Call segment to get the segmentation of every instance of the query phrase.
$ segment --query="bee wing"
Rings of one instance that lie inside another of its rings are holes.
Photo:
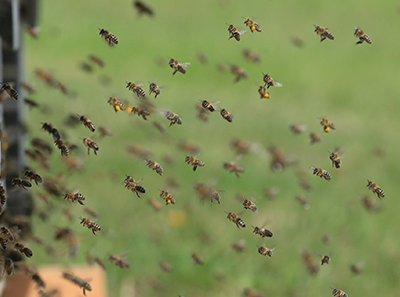
[[[192,64],[188,62],[184,62],[186,63],[181,63],[179,64],[183,67],[186,67]]]
[[[275,82],[274,86],[277,87],[282,87],[282,83],[278,82]]]
[[[240,31],[238,31],[239,35],[242,35],[248,32],[244,30]]]

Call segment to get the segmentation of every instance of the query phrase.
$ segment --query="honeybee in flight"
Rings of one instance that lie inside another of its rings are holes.
[[[139,194],[139,193],[143,193],[144,194],[146,192],[144,188],[143,187],[139,185],[140,181],[135,181],[131,176],[127,176],[125,180],[124,179],[125,185],[125,187],[135,193],[138,197],[139,198],[141,198]]]
[[[147,15],[152,16],[154,13],[152,9],[148,6],[142,2],[140,1],[134,1],[134,6],[138,12],[139,15],[145,14],[149,14]]]
[[[115,265],[123,269],[129,268],[130,266],[130,265],[123,255],[110,254],[109,259],[110,262]]]
[[[189,163],[188,164],[193,166],[193,171],[196,171],[197,167],[202,167],[204,166],[204,162],[203,162],[196,158],[191,156],[186,156],[185,161],[185,163]]]
[[[34,180],[36,184],[37,185],[43,181],[42,177],[38,174],[32,170],[28,169],[26,171],[25,169],[24,176],[26,177],[30,179],[30,180]]]
[[[264,86],[260,86],[259,85],[258,92],[260,95],[261,96],[260,99],[264,99],[264,98],[268,99],[270,98],[270,94],[266,87]]]
[[[151,115],[150,114],[150,112],[144,109],[137,107],[132,107],[131,112],[132,113],[137,114],[137,115],[142,117],[145,120],[147,120],[147,116]]]
[[[332,258],[328,255],[324,255],[323,257],[322,255],[321,262],[321,266],[324,264],[329,264],[329,263],[331,259]]]
[[[246,251],[245,242],[245,240],[242,240],[238,241],[239,242],[233,244],[232,247],[233,249],[239,253],[244,252]]]
[[[87,282],[91,279],[83,279],[77,276],[70,272],[64,271],[63,273],[63,277],[68,280],[74,283],[83,289],[83,293],[86,297],[86,290],[88,291],[92,291],[92,289],[91,285]]]
[[[155,97],[156,99],[159,94],[160,96],[160,88],[156,83],[152,82],[151,84],[150,82],[149,89],[149,94],[150,96],[153,92],[155,95]]]
[[[99,147],[92,139],[88,138],[83,138],[83,142],[84,144],[88,149],[88,156],[90,153],[90,149],[93,149],[95,155],[97,156],[97,152],[99,149]]]
[[[36,92],[36,91],[30,84],[26,83],[22,83],[21,86],[24,89],[30,94],[32,94]]]
[[[250,18],[246,18],[244,22],[245,25],[246,23],[246,27],[247,25],[253,34],[253,31],[261,32],[262,30],[262,28],[255,22],[251,19]]]
[[[17,100],[18,100],[18,94],[16,90],[12,87],[11,86],[10,84],[4,82],[3,84],[2,82],[2,85],[1,90],[5,91],[12,99]]]
[[[15,226],[9,229],[7,227],[3,226],[1,227],[0,228],[0,238],[1,238],[8,242],[12,242],[16,239],[15,238],[12,231],[16,231],[18,230],[15,230],[16,227]],[[13,229],[14,227],[14,230]],[[13,230],[10,230],[11,229]]]
[[[245,49],[243,52],[244,57],[249,61],[254,62],[259,62],[261,61],[261,57],[259,53],[248,49]]]
[[[239,31],[236,27],[231,24],[228,28],[228,33],[229,31],[230,37],[229,36],[228,40],[234,37],[237,41],[240,41],[240,35],[244,34],[245,33],[247,32],[245,31]]]
[[[33,256],[33,254],[32,250],[26,247],[21,243],[17,243],[14,245],[14,249],[15,249],[21,253],[21,254],[25,254],[25,256],[29,258]]]
[[[234,81],[234,82],[238,82],[239,80],[243,78],[246,79],[248,78],[248,75],[244,68],[241,67],[236,65],[231,65],[231,73],[237,76],[236,77]]]
[[[192,253],[192,255],[191,255],[193,260],[194,260],[196,264],[203,265],[204,263],[204,262],[200,255],[196,253]]]
[[[85,200],[85,196],[77,192],[78,193],[69,193],[71,192],[64,194],[64,200],[66,200],[72,202],[78,202],[80,205],[84,205],[83,201]]]
[[[32,185],[29,181],[25,180],[23,180],[20,178],[14,178],[11,183],[12,183],[12,185],[16,186],[21,187],[26,190],[27,190],[26,187],[32,187]]]
[[[88,120],[90,119],[83,115],[79,117],[79,119],[82,124],[86,127],[92,132],[95,132],[95,126],[92,121]]]
[[[360,44],[364,42],[364,41],[370,44],[372,43],[372,39],[360,29],[354,26],[354,31],[355,29],[354,35],[360,40],[355,44]]]
[[[332,168],[333,166],[338,169],[341,167],[341,159],[338,153],[336,152],[331,152],[327,151],[330,153],[329,157],[332,162]]]
[[[237,214],[229,212],[227,216],[228,219],[236,224],[236,225],[240,230],[240,227],[245,228],[246,226],[245,222],[240,218]]]
[[[262,227],[257,227],[251,226],[254,228],[253,233],[254,233],[261,236],[262,238],[267,237],[272,237],[273,235],[273,233],[269,230]]]
[[[272,257],[274,249],[275,248],[271,249],[270,249],[264,246],[265,245],[258,247],[258,253],[262,255]]]
[[[347,293],[346,293],[343,291],[339,289],[335,288],[330,288],[334,290],[332,290],[332,295],[334,295],[336,297],[348,297]]]
[[[69,154],[69,149],[67,145],[60,139],[55,141],[55,145],[60,149],[61,153],[61,155],[67,157]]]
[[[137,84],[130,82],[126,82],[127,85],[126,88],[134,93],[140,98],[144,98],[146,94],[145,93],[145,92],[141,87],[142,84],[141,83]]]
[[[334,38],[333,34],[329,31],[328,32],[327,28],[322,27],[314,25],[315,29],[314,32],[315,32],[321,37],[320,42],[322,42],[327,38],[331,40],[334,40]]]
[[[321,178],[323,178],[328,181],[331,180],[331,174],[327,171],[320,168],[317,168],[313,166],[309,167],[313,170],[313,175],[316,175],[320,177]]]
[[[109,104],[113,106],[115,112],[117,112],[121,110],[125,110],[126,108],[126,106],[120,101],[116,98],[114,97],[109,97],[108,102]]]
[[[265,84],[264,83],[264,87],[267,86],[267,89],[272,86],[277,87],[282,87],[282,83],[274,81],[274,79],[270,76],[268,74],[264,74],[263,72],[263,80]]]
[[[91,55],[87,58],[89,58],[89,60],[93,62],[99,66],[103,68],[105,64],[105,62],[100,58],[96,56],[92,55]]]
[[[323,126],[323,131],[327,133],[330,132],[330,129],[336,129],[336,126],[330,121],[324,118],[323,117],[320,121],[321,126]]]
[[[236,177],[240,177],[239,173],[244,173],[244,168],[241,166],[237,165],[232,161],[230,162],[226,162],[223,164],[223,168],[228,171],[232,173],[232,172],[235,173]]]
[[[212,103],[206,100],[201,100],[203,101],[199,100],[201,101],[201,106],[205,109],[211,112],[214,112],[216,110],[214,104],[216,105],[217,104],[221,102],[219,101],[215,101],[217,102]]]
[[[374,193],[377,194],[378,198],[381,199],[385,197],[385,193],[384,192],[377,184],[372,182],[369,180],[367,180],[368,182],[367,186],[369,190],[370,190]]]
[[[46,286],[45,282],[43,280],[37,272],[36,272],[32,275],[32,279],[37,285],[39,287],[45,288]]]
[[[257,207],[255,203],[250,200],[249,200],[245,198],[244,199],[242,203],[242,205],[243,205],[245,209],[249,209],[253,212],[256,212],[257,211]]]
[[[233,120],[233,115],[225,109],[221,109],[220,112],[221,116],[226,120],[231,123]]]
[[[172,75],[176,75],[174,74],[179,71],[180,72],[183,74],[187,73],[186,72],[185,66],[186,67],[192,64],[188,63],[190,62],[180,63],[176,60],[172,59],[170,59],[169,64],[170,67],[174,69],[174,71]]]
[[[295,134],[299,134],[305,131],[306,127],[305,129],[305,126],[295,125],[291,125],[290,127],[291,131]]]
[[[309,134],[311,142],[310,143],[311,145],[315,143],[320,141],[321,139],[316,133],[310,132],[310,134]]]
[[[102,260],[98,257],[94,256],[90,254],[87,254],[86,257],[86,259],[89,265],[94,265],[92,264],[96,263],[104,270],[106,270],[106,266],[103,260]]]
[[[160,175],[161,177],[163,172],[163,167],[158,163],[154,161],[150,160],[144,160],[148,163],[145,165],[152,169],[156,171],[156,173]]]
[[[315,275],[318,272],[319,268],[313,256],[306,250],[302,253],[302,255],[303,261],[307,268],[307,269],[311,275]]]
[[[173,195],[168,192],[163,190],[162,192],[161,190],[160,196],[164,201],[165,199],[166,205],[172,204],[175,204],[176,202],[175,197],[174,199]]]
[[[56,141],[61,139],[61,138],[60,134],[58,130],[51,125],[53,124],[43,123],[42,128],[45,131],[49,133],[54,137],[52,138]]]
[[[96,223],[90,220],[90,219],[79,217],[80,221],[81,220],[80,224],[83,224],[84,227],[86,227],[91,230],[94,235],[96,235],[96,232],[101,231],[101,227]]]
[[[0,186],[0,216],[3,213],[4,209],[7,199],[6,193],[4,188],[1,184]]]
[[[104,40],[108,42],[109,46],[111,46],[111,47],[117,44],[118,44],[118,39],[115,35],[111,33],[107,30],[98,28],[100,30],[99,35],[101,35],[104,39]]]
[[[12,259],[8,258],[6,258],[6,260],[4,262],[4,269],[7,275],[10,276],[14,274],[14,263]]]
[[[182,125],[182,121],[178,114],[173,113],[173,112],[168,111],[165,113],[165,117],[172,122],[170,123],[169,127],[170,126],[174,124]]]
[[[161,209],[161,205],[157,200],[153,199],[149,199],[148,202],[152,207],[155,211],[160,211]]]

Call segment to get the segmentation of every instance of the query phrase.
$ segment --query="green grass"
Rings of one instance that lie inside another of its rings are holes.
[[[67,174],[58,151],[53,153],[50,172],[36,168],[45,179],[61,172],[68,189],[77,189],[87,197],[86,204],[99,212],[98,223],[104,228],[96,237],[80,225],[77,216],[85,216],[81,207],[56,198],[47,223],[34,216],[34,231],[60,250],[63,245],[54,242],[52,226],[70,226],[80,237],[80,252],[76,258],[48,256],[41,246],[31,244],[35,254],[32,264],[59,263],[69,265],[85,261],[85,254],[89,252],[105,259],[109,253],[126,253],[132,268],[124,271],[108,263],[107,271],[109,296],[133,296],[132,289],[139,296],[240,296],[245,288],[255,288],[267,296],[295,296],[330,295],[330,287],[338,287],[352,296],[395,296],[399,288],[397,217],[400,204],[394,200],[399,169],[398,134],[398,41],[394,36],[399,13],[396,1],[351,2],[259,1],[248,2],[220,0],[199,2],[177,1],[148,1],[157,15],[153,18],[138,18],[129,0],[98,3],[75,1],[42,3],[40,19],[40,37],[37,41],[26,36],[26,78],[38,91],[32,98],[48,108],[29,112],[29,137],[39,137],[51,141],[50,136],[39,130],[42,122],[50,122],[60,130],[62,137],[82,147],[71,155],[84,159],[85,171]],[[147,81],[154,80],[163,88],[158,98],[147,98],[158,107],[147,123],[135,115],[115,113],[107,103],[107,97],[116,96],[137,105],[138,101],[125,87],[125,81],[142,82],[147,92]],[[81,125],[71,128],[62,123],[69,113],[86,115],[98,126],[106,126],[114,131],[114,136],[96,139],[100,147],[99,156],[87,155],[80,138],[91,137],[92,133]],[[237,161],[246,171],[239,179],[222,169],[222,163],[235,160],[236,155],[230,148],[230,141],[238,136],[258,145],[258,151]],[[234,115],[233,123],[225,122],[218,113],[211,114],[208,122],[199,121],[195,107],[199,99],[217,101]],[[236,197],[237,193],[255,198],[259,210],[256,215],[247,211],[241,215],[247,226],[242,231],[226,219],[225,211],[240,213],[243,209]],[[369,178],[384,189],[387,197],[381,202],[382,212],[370,214],[362,206],[361,197],[373,194],[365,187]],[[270,168],[271,158],[266,149],[274,144],[297,159],[297,163],[276,174]],[[168,189],[167,177],[177,179],[180,188],[171,190],[177,201],[176,205],[163,206],[161,212],[155,212],[146,201],[150,198],[159,200],[159,190]],[[201,203],[191,186],[203,181],[222,191],[222,205]],[[33,74],[36,68],[48,69],[77,96],[71,98],[48,87]],[[137,144],[152,152],[151,158],[164,166],[163,178],[146,167],[144,161],[127,153],[128,144]],[[242,16],[255,19],[263,28],[263,33],[245,33],[240,42],[228,39],[226,22],[246,31]],[[198,158],[206,163],[194,173],[184,161],[186,152],[179,150],[177,144],[186,139],[201,148]],[[300,254],[307,249],[318,263],[320,254],[332,254],[332,263],[321,267],[317,276],[309,276]],[[271,100],[260,100],[257,89],[262,80],[262,71],[283,83],[283,88],[270,88]],[[249,75],[249,79],[234,83],[234,75],[217,71],[218,63],[237,64],[245,68]],[[127,174],[143,181],[146,192],[141,200],[124,188],[122,182]],[[105,59],[106,67],[89,74],[78,68],[90,53]],[[307,125],[307,131],[317,132],[323,139],[311,147],[307,133],[293,135],[288,128],[291,124]],[[341,170],[332,169],[328,154],[338,145],[345,151]],[[111,49],[98,35],[98,27],[108,29],[119,38],[119,44]],[[184,125],[168,127],[168,121],[158,113],[163,110],[172,110],[181,116]],[[173,75],[167,58],[190,63],[186,75]],[[251,226],[265,223],[275,236],[264,240],[251,233]],[[313,24],[328,27],[336,39],[319,43]],[[373,44],[353,45],[358,41],[353,35],[354,24],[371,36]],[[257,64],[246,61],[241,52],[248,48],[261,52],[262,62]],[[312,175],[311,165],[329,170],[333,176],[330,183]],[[337,130],[324,134],[318,122],[322,116],[336,123]],[[300,187],[296,172],[301,169],[307,173],[306,179],[313,187],[308,193]],[[260,256],[256,248],[264,242],[275,251],[272,258]],[[247,252],[238,255],[230,246],[241,239],[246,239]],[[265,199],[264,190],[273,186],[280,187],[276,200]],[[295,199],[297,194],[304,194],[312,206],[307,212]],[[70,208],[77,220],[70,224],[61,213],[61,208]],[[352,275],[349,266],[358,262],[365,264],[361,275]],[[204,258],[204,266],[195,265],[190,256],[194,251]],[[173,272],[168,274],[157,266],[161,260],[173,265]],[[163,135],[152,126],[154,120],[167,126]],[[295,36],[301,38],[305,45],[300,49],[289,41]],[[197,58],[198,53],[204,53],[210,62],[204,66]],[[182,214],[182,226],[174,227],[172,220]],[[36,211],[46,210],[47,206],[36,199]],[[373,154],[378,147],[386,152],[383,158]],[[171,166],[162,160],[165,155],[171,156],[174,162]],[[102,76],[111,78],[110,84],[99,83]],[[320,238],[329,235],[330,243],[325,245]],[[218,281],[217,275],[224,275],[224,281]],[[154,288],[156,282],[162,289]]]

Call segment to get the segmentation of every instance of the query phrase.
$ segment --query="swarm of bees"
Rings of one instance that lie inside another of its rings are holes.
[[[104,29],[100,29],[99,27],[100,33],[99,31],[99,35],[104,38],[105,41],[108,42],[109,46],[111,47],[117,44],[118,44],[118,39],[115,35],[111,33],[108,30]]]

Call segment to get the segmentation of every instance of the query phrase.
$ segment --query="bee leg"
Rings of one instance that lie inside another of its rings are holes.
[[[324,41],[326,38],[327,37],[322,37],[320,41],[320,43]]]
[[[84,205],[84,203],[82,201],[78,201],[79,204]]]
[[[96,236],[97,236],[95,232],[96,231],[92,229],[92,233]]]
[[[193,169],[193,171],[196,171],[197,167],[198,166],[194,166]]]
[[[172,75],[175,75],[178,70],[175,70]]]

